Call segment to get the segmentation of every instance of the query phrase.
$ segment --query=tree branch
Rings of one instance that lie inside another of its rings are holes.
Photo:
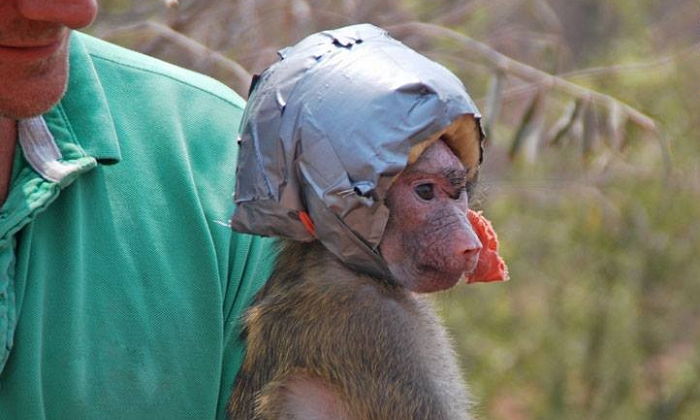
[[[108,40],[124,35],[132,35],[135,33],[150,33],[154,37],[159,37],[183,49],[196,56],[205,58],[216,64],[221,66],[231,72],[237,80],[236,86],[249,86],[252,77],[250,73],[241,65],[235,61],[183,34],[165,25],[150,20],[130,25],[119,27],[98,35],[102,38]]]
[[[630,120],[647,130],[657,132],[656,121],[647,115],[611,96],[572,83],[562,78],[545,72],[511,58],[480,42],[453,30],[433,24],[413,21],[390,26],[388,30],[396,35],[404,35],[408,33],[447,38],[455,41],[482,60],[487,62],[494,70],[504,72],[530,82],[536,83],[544,87],[564,92],[575,97],[590,101],[604,107],[611,109],[614,103],[618,104],[628,116]]]

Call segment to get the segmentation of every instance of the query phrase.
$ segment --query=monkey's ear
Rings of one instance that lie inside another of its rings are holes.
[[[499,245],[497,236],[490,221],[483,216],[480,212],[476,212],[470,209],[467,215],[470,222],[482,245],[477,266],[473,273],[466,279],[467,283],[505,281],[509,279],[508,269],[506,264],[498,252]]]

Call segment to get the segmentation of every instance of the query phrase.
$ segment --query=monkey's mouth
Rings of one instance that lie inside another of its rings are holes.
[[[480,253],[481,252],[475,252],[477,253],[471,255],[466,258],[466,261],[465,268],[462,273],[464,276],[468,276],[472,274],[476,269],[478,264]]]
[[[476,269],[479,258],[479,252],[475,252],[464,256],[464,258],[455,258],[443,264],[436,264],[430,261],[426,262],[416,262],[415,265],[416,271],[419,275],[438,276],[446,276],[448,277],[453,275],[460,276],[467,276],[473,273]]]
[[[411,286],[408,287],[415,292],[420,293],[428,293],[448,289],[456,285],[460,279],[466,278],[474,272],[478,263],[479,252],[466,256],[464,260],[456,261],[452,264],[439,265],[428,263],[416,263],[412,272],[414,278],[410,280]]]
[[[444,267],[438,267],[431,265],[416,265],[416,275],[412,282],[411,290],[417,293],[430,293],[448,289],[454,286],[465,274],[460,270],[448,270]]]

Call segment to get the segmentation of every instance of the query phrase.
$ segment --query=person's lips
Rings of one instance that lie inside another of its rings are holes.
[[[31,61],[48,57],[57,52],[62,46],[65,38],[60,38],[60,39],[41,42],[37,42],[30,44],[14,44],[10,42],[4,43],[0,42],[0,61],[15,62]]]

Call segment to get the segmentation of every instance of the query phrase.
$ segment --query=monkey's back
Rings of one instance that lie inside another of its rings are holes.
[[[468,417],[468,396],[446,333],[428,302],[389,281],[357,273],[345,266],[317,242],[309,244],[284,241],[273,274],[246,315],[245,330],[248,343],[248,350],[235,384],[229,407],[230,417],[238,419],[287,418],[289,413],[280,410],[289,404],[290,388],[301,378],[310,379],[315,385],[319,385],[338,402],[331,417],[359,419],[448,419]]]

